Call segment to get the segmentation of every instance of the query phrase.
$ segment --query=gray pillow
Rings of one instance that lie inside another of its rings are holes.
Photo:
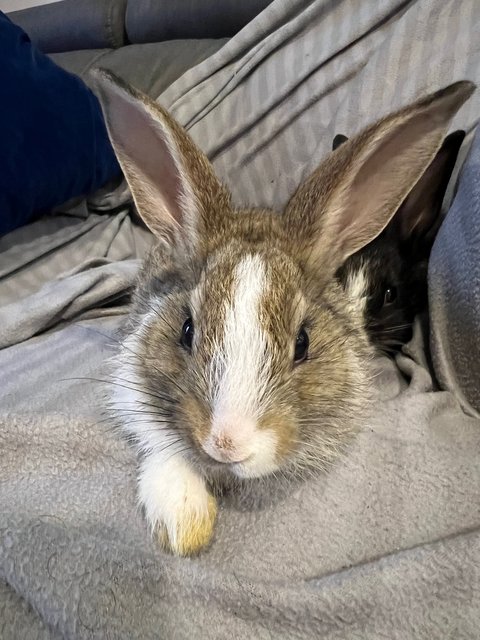
[[[433,366],[441,388],[451,391],[456,395],[465,411],[478,416],[480,409],[480,133],[477,128],[469,153],[462,169],[457,192],[452,205],[440,229],[432,250],[429,268],[429,294],[431,329],[431,346]]]

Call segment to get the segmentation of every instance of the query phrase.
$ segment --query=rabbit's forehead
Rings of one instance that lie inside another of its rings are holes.
[[[245,252],[238,255],[216,257],[208,266],[201,281],[192,294],[192,307],[197,318],[201,318],[205,329],[210,333],[215,329],[215,333],[227,331],[239,334],[247,332],[246,322],[252,331],[254,327],[263,331],[277,340],[284,334],[290,334],[302,320],[306,305],[302,290],[301,274],[296,265],[286,256],[273,252]]]

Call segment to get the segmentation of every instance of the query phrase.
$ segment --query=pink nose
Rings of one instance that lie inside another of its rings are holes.
[[[224,435],[219,435],[217,436],[209,437],[203,446],[204,451],[212,458],[218,462],[227,463],[242,462],[249,458],[250,453],[245,446],[242,446],[234,441],[230,436]]]

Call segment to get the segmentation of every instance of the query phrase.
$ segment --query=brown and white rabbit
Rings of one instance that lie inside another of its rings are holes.
[[[270,210],[234,209],[228,190],[219,183],[207,158],[162,107],[105,72],[97,71],[96,86],[112,141],[140,214],[158,240],[146,259],[138,281],[128,326],[112,377],[111,412],[126,436],[136,442],[139,455],[138,495],[149,524],[164,546],[179,555],[194,555],[212,539],[218,504],[211,487],[225,478],[257,478],[271,473],[296,474],[325,467],[352,438],[368,400],[370,346],[360,316],[353,311],[335,275],[347,259],[381,233],[440,147],[451,118],[475,89],[470,82],[458,82],[380,121],[338,148],[295,193],[282,216]]]
[[[465,135],[465,131],[456,131],[447,136],[435,157],[382,233],[370,243],[348,258],[337,274],[346,291],[360,307],[364,315],[367,332],[371,341],[379,350],[392,355],[411,339],[413,322],[416,315],[425,311],[428,305],[427,284],[428,259],[435,238],[442,221],[441,211],[445,193]],[[333,144],[333,150],[348,139],[342,135],[336,135]]]

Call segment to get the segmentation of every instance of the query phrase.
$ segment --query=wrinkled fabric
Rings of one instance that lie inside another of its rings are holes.
[[[224,499],[212,547],[196,559],[177,559],[163,553],[152,542],[136,502],[136,467],[133,451],[111,429],[102,412],[105,362],[116,351],[118,331],[127,312],[126,297],[149,239],[122,213],[96,217],[82,206],[70,214],[37,223],[56,226],[26,228],[6,237],[2,250],[17,262],[14,270],[3,265],[0,304],[8,302],[10,313],[1,334],[4,349],[0,353],[0,573],[0,634],[2,638],[39,637],[99,638],[264,639],[320,638],[328,640],[477,638],[480,618],[480,420],[464,413],[453,391],[438,391],[428,366],[427,336],[418,322],[413,341],[395,362],[381,357],[376,363],[375,399],[358,439],[329,473],[299,485],[259,493],[256,500]],[[160,96],[211,157],[238,201],[281,207],[293,188],[326,155],[336,132],[349,135],[377,117],[427,91],[465,77],[478,81],[480,5],[476,2],[391,1],[378,3],[276,1],[217,53],[187,73]],[[452,127],[472,128],[479,114],[477,93],[460,111]]]

